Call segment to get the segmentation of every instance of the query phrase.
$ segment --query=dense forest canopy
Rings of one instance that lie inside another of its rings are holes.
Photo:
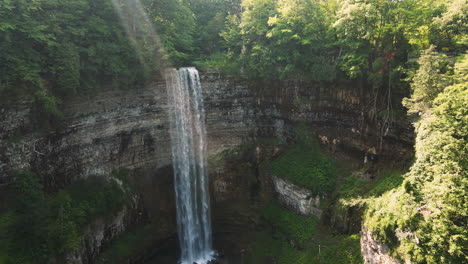
[[[400,98],[393,94],[406,95],[403,104],[414,117],[417,132],[415,162],[401,186],[369,202],[364,221],[378,239],[391,245],[391,254],[419,263],[462,263],[467,261],[468,228],[467,138],[467,90],[468,4],[465,0],[142,0],[0,0],[0,106],[8,106],[25,97],[33,100],[40,125],[62,118],[61,106],[72,96],[91,96],[101,89],[130,89],[147,84],[157,77],[163,67],[194,65],[202,70],[214,69],[223,73],[254,80],[293,79],[326,82],[342,80],[359,80],[366,84],[366,94],[373,98],[388,98],[383,104],[376,99],[368,114],[372,118],[379,118],[383,132],[390,125],[393,107],[401,106]],[[57,201],[47,201],[32,192],[29,198],[49,209]],[[62,237],[66,248],[76,242]],[[402,239],[397,234],[410,234]]]
[[[407,90],[406,80],[413,75],[417,67],[415,60],[423,50],[435,45],[435,51],[453,57],[466,51],[467,11],[466,1],[407,0],[403,1],[363,0],[296,1],[292,0],[170,0],[74,0],[68,1],[46,0],[5,0],[0,3],[0,43],[2,52],[0,56],[0,91],[3,104],[20,95],[32,95],[36,100],[39,112],[56,118],[60,118],[60,105],[63,98],[77,94],[92,94],[106,86],[127,88],[146,84],[163,65],[194,65],[200,68],[215,68],[230,74],[246,73],[246,77],[254,79],[289,79],[331,80],[355,78],[369,82],[373,93],[390,93],[394,90]],[[145,25],[135,6],[141,6],[151,25]]]

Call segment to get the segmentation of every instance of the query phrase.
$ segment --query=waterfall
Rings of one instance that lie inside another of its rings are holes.
[[[175,182],[176,206],[179,242],[181,250],[181,264],[206,263],[213,258],[210,210],[208,182],[206,163],[206,134],[205,119],[202,92],[198,71],[194,68],[170,69],[166,70],[166,82],[168,93],[170,112],[171,126],[170,130],[172,145],[172,156]]]

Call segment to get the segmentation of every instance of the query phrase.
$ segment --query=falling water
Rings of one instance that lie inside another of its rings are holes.
[[[175,184],[177,215],[178,230],[182,264],[206,263],[213,258],[209,196],[206,166],[206,134],[204,108],[201,87],[198,72],[194,67],[189,68],[171,69],[166,70],[166,79],[171,117],[172,156],[175,179]]]

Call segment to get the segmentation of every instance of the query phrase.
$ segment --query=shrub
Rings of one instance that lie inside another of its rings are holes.
[[[328,193],[332,191],[334,187],[336,175],[336,165],[333,160],[320,152],[318,143],[314,141],[309,129],[305,125],[300,125],[296,130],[296,139],[297,143],[281,155],[274,160],[263,165],[263,167],[270,171],[275,176],[280,177],[290,181],[295,184],[311,190],[315,194],[319,194]]]
[[[81,236],[80,238],[81,229],[98,216],[108,216],[120,210],[127,201],[127,196],[116,180],[107,180],[102,177],[92,176],[76,182],[52,195],[47,195],[42,191],[42,187],[37,178],[29,170],[21,170],[14,173],[14,180],[11,206],[10,211],[0,216],[0,241],[2,245],[10,245],[0,249],[0,263],[12,264],[17,263],[27,264],[31,263],[47,263],[53,256],[58,257],[80,246]]]
[[[311,216],[305,217],[297,215],[272,203],[263,208],[262,214],[266,221],[276,228],[280,230],[289,238],[295,241],[299,246],[303,248],[316,232],[319,221],[315,216]]]

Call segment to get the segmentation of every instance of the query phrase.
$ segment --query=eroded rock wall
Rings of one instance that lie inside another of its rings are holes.
[[[372,162],[379,158],[399,162],[411,155],[413,142],[413,132],[412,127],[404,114],[396,115],[392,118],[389,126],[383,126],[384,121],[377,113],[385,110],[385,104],[378,101],[375,108],[374,99],[365,83],[354,81],[321,82],[289,81],[276,82],[266,81],[251,85],[255,91],[258,113],[258,123],[259,131],[272,135],[279,133],[287,136],[290,131],[288,124],[296,122],[303,122],[313,126],[321,144],[328,148],[330,152],[340,151],[357,158],[363,162]],[[392,109],[397,108],[404,94],[395,94]]]
[[[39,132],[33,125],[31,102],[26,100],[9,110],[1,109],[3,114],[0,118],[0,183],[6,183],[13,169],[29,167],[42,178],[47,189],[54,189],[65,185],[74,179],[93,174],[108,174],[115,168],[124,167],[132,169],[147,167],[158,169],[170,164],[171,156],[166,91],[164,82],[157,82],[147,87],[133,90],[114,90],[104,91],[93,97],[88,98],[82,97],[64,102],[64,123],[57,129]],[[254,99],[246,85],[229,79],[214,78],[211,74],[202,79],[204,91],[210,156],[226,149],[239,144],[247,138],[253,138],[255,131],[255,123],[253,105]]]
[[[11,181],[13,170],[21,168],[29,168],[40,177],[47,191],[53,192],[75,180],[90,175],[109,175],[115,168],[131,168],[134,180],[143,192],[142,197],[146,204],[145,209],[158,225],[165,229],[160,232],[162,237],[175,234],[175,212],[172,174],[168,171],[171,167],[171,154],[167,99],[164,82],[156,82],[147,87],[131,90],[103,90],[97,96],[76,98],[64,102],[63,107],[64,118],[56,128],[49,130],[39,130],[35,126],[32,100],[24,99],[10,109],[0,109],[2,113],[0,119],[0,193],[6,189]],[[256,129],[253,109],[254,99],[246,84],[230,79],[215,78],[215,75],[206,75],[202,80],[204,91],[209,147],[209,155],[212,156],[252,138]],[[140,221],[136,215],[125,210],[106,221],[98,219],[84,232],[81,250],[70,256],[69,263],[92,263],[103,247],[125,230],[132,223]]]
[[[19,168],[30,168],[41,178],[48,191],[54,191],[76,179],[92,174],[107,175],[114,169],[123,167],[138,171],[144,186],[144,181],[161,186],[150,195],[150,203],[157,204],[173,200],[172,174],[168,173],[150,173],[170,168],[171,158],[167,99],[164,81],[160,81],[143,88],[128,90],[104,90],[95,96],[75,98],[64,102],[64,118],[56,128],[44,131],[36,128],[34,124],[32,101],[25,98],[13,107],[0,109],[0,192],[11,180],[12,170]],[[204,94],[207,123],[209,156],[212,157],[258,137],[278,137],[286,140],[292,137],[294,124],[298,122],[308,123],[313,126],[321,143],[332,152],[342,152],[355,157],[362,163],[378,158],[393,159],[403,159],[410,151],[412,143],[412,132],[407,120],[395,120],[387,131],[382,132],[377,123],[368,117],[370,98],[365,93],[364,85],[356,82],[339,82],[333,83],[286,81],[266,82],[254,82],[222,76],[216,73],[206,73],[201,75]],[[214,199],[224,201],[241,196],[254,197],[259,190],[274,189],[273,184],[266,179],[255,178],[259,173],[238,171],[235,175],[222,168],[210,171]],[[174,212],[167,205],[154,208],[153,216],[172,222]],[[117,228],[115,235],[125,228]],[[99,252],[98,247],[89,252]],[[257,168],[247,167],[247,171]]]
[[[117,167],[137,168],[148,167],[161,168],[171,163],[169,128],[167,112],[167,98],[164,82],[155,82],[147,87],[130,90],[108,90],[100,92],[97,96],[76,98],[64,102],[64,119],[56,130],[41,131],[33,126],[31,102],[25,99],[10,109],[0,109],[0,184],[7,182],[13,168],[30,167],[43,178],[45,185],[51,189],[62,186],[74,179],[92,174],[107,174]],[[291,135],[292,123],[303,122],[313,125],[319,137],[320,142],[332,151],[343,150],[355,155],[363,161],[370,161],[377,156],[394,157],[404,157],[411,148],[412,142],[411,126],[405,118],[396,119],[388,129],[381,134],[377,121],[369,120],[371,98],[364,92],[364,85],[357,82],[338,82],[334,83],[289,81],[265,82],[252,82],[220,76],[216,73],[204,73],[202,77],[207,118],[208,143],[210,156],[259,136],[287,138]]]

